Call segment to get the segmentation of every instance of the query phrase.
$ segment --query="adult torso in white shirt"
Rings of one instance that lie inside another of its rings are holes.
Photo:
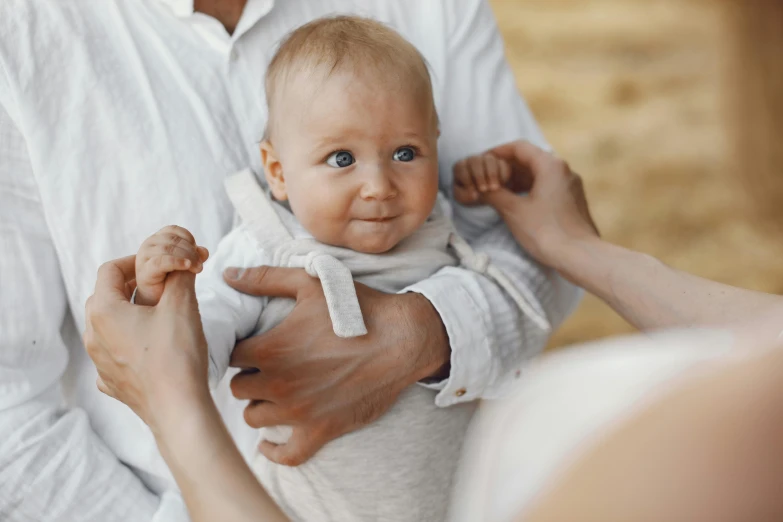
[[[485,78],[486,92],[464,94],[453,70],[464,64],[447,64],[452,29],[446,26],[461,9],[449,1],[400,0],[385,2],[338,0],[249,0],[234,35],[229,35],[216,20],[192,11],[192,1],[130,0],[75,1],[5,0],[0,23],[0,103],[25,141],[37,191],[77,330],[83,326],[83,305],[93,288],[96,270],[102,262],[134,252],[145,237],[165,225],[175,223],[191,230],[200,243],[212,249],[230,228],[234,214],[221,185],[226,175],[249,166],[260,173],[257,145],[267,119],[262,87],[265,67],[280,39],[290,30],[318,16],[347,12],[371,16],[391,24],[422,51],[432,68],[436,102],[442,112],[448,98],[476,104],[489,103],[494,78]],[[95,370],[83,351],[74,329],[65,332],[67,348],[36,352],[21,366],[0,368],[14,387],[13,393],[0,394],[0,408],[23,403],[55,384],[67,365],[67,399],[87,411],[93,428],[122,461],[134,468],[155,491],[167,486],[156,478],[164,468],[147,429],[130,410],[95,389]],[[448,145],[441,150],[443,184],[449,185],[450,166],[458,157],[522,135],[539,140],[540,136],[524,105],[505,85],[501,94],[512,102],[510,122],[496,121],[482,138],[466,143],[459,138],[475,122],[457,118],[443,131]],[[494,31],[495,27],[455,25],[461,31]],[[471,56],[479,63],[483,49],[476,49]]]

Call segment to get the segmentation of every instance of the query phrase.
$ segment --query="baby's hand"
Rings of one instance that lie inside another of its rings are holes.
[[[162,296],[165,280],[168,273],[176,271],[189,271],[196,274],[202,271],[204,263],[209,256],[207,249],[197,245],[193,236],[188,230],[177,226],[167,226],[148,238],[141,246],[136,256],[136,303],[141,305],[152,306],[156,305]]]
[[[454,197],[457,202],[464,205],[476,205],[480,203],[481,194],[499,189],[507,184],[511,176],[511,167],[508,162],[490,153],[472,156],[459,161],[454,167]]]

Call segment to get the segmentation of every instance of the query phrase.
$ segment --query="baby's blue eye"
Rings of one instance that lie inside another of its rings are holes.
[[[408,162],[412,161],[415,157],[416,153],[414,149],[410,147],[401,147],[394,152],[393,158],[395,161]]]
[[[333,153],[327,158],[326,163],[330,166],[336,168],[344,168],[349,166],[355,163],[355,159],[351,153],[347,151],[338,151]]]

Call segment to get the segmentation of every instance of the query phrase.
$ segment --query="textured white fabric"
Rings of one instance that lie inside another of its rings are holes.
[[[542,308],[536,301],[530,290],[524,287],[516,287],[501,269],[492,263],[488,254],[475,252],[465,240],[455,232],[450,237],[449,245],[455,252],[462,266],[491,278],[505,291],[509,294],[521,311],[525,315],[544,332],[547,333],[551,331],[551,327]]]
[[[236,31],[229,36],[216,20],[192,11],[193,1],[123,0],[3,0],[0,4],[0,519],[12,521],[93,520],[149,520],[158,508],[160,520],[175,521],[176,496],[159,496],[171,486],[149,431],[129,409],[95,390],[95,371],[80,343],[84,302],[93,290],[96,270],[103,261],[136,252],[143,239],[172,222],[188,228],[211,251],[232,227],[233,210],[221,186],[226,175],[249,166],[260,173],[257,144],[267,120],[262,88],[266,64],[282,34],[315,17],[340,11],[366,14],[390,23],[421,50],[432,69],[442,133],[439,145],[442,190],[450,191],[452,164],[463,157],[520,137],[543,145],[543,139],[516,88],[490,8],[483,0],[364,2],[352,0],[249,0]],[[456,267],[448,267],[407,289],[424,294],[441,314],[452,345],[452,371],[448,380],[437,385],[436,403],[442,406],[503,393],[524,361],[543,347],[546,339],[492,280]],[[530,287],[552,323],[557,325],[574,306],[579,292],[526,257],[491,213],[485,221],[472,222],[472,235],[460,229],[477,252],[487,253],[517,287]],[[230,400],[230,391],[223,385],[216,392],[225,420],[239,438],[242,432],[241,402]]]

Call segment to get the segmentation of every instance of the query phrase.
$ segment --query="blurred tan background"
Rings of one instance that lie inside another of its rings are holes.
[[[742,175],[730,168],[731,151],[725,135],[726,126],[721,89],[723,30],[717,2],[693,0],[490,0],[506,41],[507,53],[519,85],[551,144],[584,177],[592,212],[605,239],[656,256],[671,265],[708,278],[753,289],[783,293],[783,241],[753,219],[742,186]],[[555,334],[551,347],[632,331],[631,327],[596,299],[588,296],[574,316]]]

